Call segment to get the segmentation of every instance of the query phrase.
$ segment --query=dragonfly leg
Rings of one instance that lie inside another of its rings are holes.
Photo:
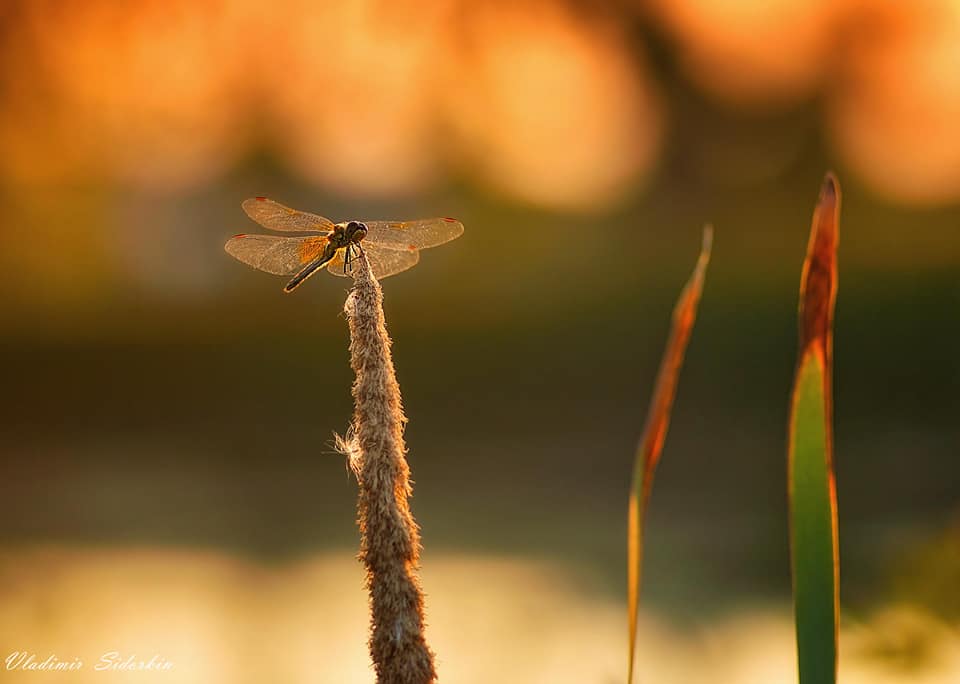
[[[352,261],[353,259],[352,244],[348,244],[345,250],[344,260],[343,271],[346,275],[350,271],[352,271]]]

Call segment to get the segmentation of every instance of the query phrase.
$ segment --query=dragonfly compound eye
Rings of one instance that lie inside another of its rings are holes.
[[[347,233],[352,241],[357,242],[366,237],[368,230],[365,223],[354,221],[350,221],[347,227]]]

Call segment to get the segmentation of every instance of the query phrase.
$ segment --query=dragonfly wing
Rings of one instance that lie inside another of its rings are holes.
[[[364,222],[368,230],[363,244],[375,243],[388,249],[409,251],[437,246],[459,237],[464,229],[461,222],[451,218],[433,218],[409,221],[376,221]]]
[[[278,275],[292,275],[298,273],[305,265],[322,254],[329,240],[324,236],[286,237],[250,234],[234,236],[225,245],[225,250],[238,260],[259,270]]]
[[[364,246],[364,251],[370,264],[375,277],[379,279],[399,273],[412,267],[419,261],[419,252],[415,250],[407,250],[383,249],[376,245]],[[345,250],[341,249],[327,267],[329,272],[337,276],[346,277],[352,276],[355,268],[359,268],[359,261],[352,263],[345,271],[344,264],[344,256]]]
[[[254,197],[246,200],[242,203],[242,207],[249,217],[264,227],[272,230],[290,232],[300,232],[315,231],[328,232],[334,230],[334,224],[328,219],[312,213],[299,211],[263,197]]]

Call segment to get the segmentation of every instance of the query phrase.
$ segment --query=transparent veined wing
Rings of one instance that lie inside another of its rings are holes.
[[[225,245],[225,250],[238,260],[259,270],[278,275],[292,275],[298,273],[304,265],[321,256],[329,240],[324,236],[284,237],[267,235],[247,234],[234,236]]]
[[[367,245],[364,239],[364,251],[370,264],[375,277],[379,279],[407,270],[419,262],[419,252],[415,250],[406,250],[384,249],[374,245]],[[345,277],[352,277],[354,268],[360,268],[359,255],[356,255],[347,270],[344,269],[344,257],[345,249],[340,249],[334,258],[327,266],[328,271],[334,275]]]
[[[363,245],[375,243],[388,249],[409,251],[437,246],[459,237],[463,232],[464,228],[461,222],[451,218],[433,218],[409,221],[365,221],[368,231]]]
[[[328,219],[312,213],[299,211],[263,197],[248,198],[242,203],[242,207],[249,217],[264,227],[272,230],[281,231],[301,232],[314,231],[328,232],[334,230],[334,224]]]

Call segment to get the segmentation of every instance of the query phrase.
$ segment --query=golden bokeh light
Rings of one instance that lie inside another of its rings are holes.
[[[830,99],[829,120],[834,142],[846,160],[873,188],[905,202],[938,204],[960,198],[960,24],[960,3],[956,0],[923,0],[909,3],[871,2],[861,8],[865,29],[850,46],[845,77]]]
[[[241,142],[237,84],[243,65],[243,48],[237,41],[228,3],[146,2],[133,4],[96,1],[87,3],[27,4],[25,23],[40,70],[56,93],[55,105],[71,122],[63,137],[74,138],[94,167],[135,185],[164,190],[182,190],[211,180],[234,162]],[[20,74],[19,78],[37,78],[37,74]]]
[[[624,38],[615,25],[578,18],[556,3],[539,2],[524,5],[484,4],[471,8],[461,58],[450,80],[452,118],[461,133],[466,155],[494,185],[536,204],[573,209],[605,204],[622,196],[628,186],[642,181],[654,163],[660,140],[660,111],[653,87],[642,65],[630,56]]]
[[[838,3],[827,0],[656,0],[653,10],[677,41],[680,56],[693,80],[716,96],[733,104],[792,103],[811,95],[820,83],[830,55]]]
[[[298,0],[282,1],[283,11],[268,11],[254,2],[224,3],[209,0],[201,3],[77,3],[26,6],[24,37],[8,45],[9,112],[0,121],[6,167],[21,180],[65,177],[111,178],[153,190],[187,190],[220,177],[254,141],[276,147],[301,177],[335,191],[352,195],[400,195],[420,192],[437,180],[442,164],[466,160],[479,176],[503,191],[546,206],[600,205],[620,196],[629,182],[641,180],[654,162],[659,140],[659,111],[645,70],[633,60],[615,24],[582,21],[557,4],[471,6],[446,0],[390,6],[368,0],[337,0],[319,5]],[[459,149],[439,142],[449,130],[459,131]],[[13,66],[25,56],[38,64],[28,75]]]
[[[5,101],[0,116],[0,174],[17,184],[123,184],[152,191],[183,193],[216,184],[252,149],[275,153],[297,177],[337,193],[355,197],[412,196],[462,176],[529,203],[566,211],[608,207],[641,188],[660,158],[666,120],[659,88],[625,15],[573,9],[555,0],[516,4],[433,0],[389,4],[368,0],[278,0],[267,7],[252,0],[161,3],[153,0],[123,3],[93,2],[19,3],[13,13],[19,30],[6,32],[0,59]],[[870,187],[906,202],[945,203],[960,197],[960,144],[955,123],[960,111],[960,1],[946,0],[897,3],[888,0],[800,1],[721,0],[659,0],[648,10],[669,35],[690,79],[736,108],[788,107],[822,94],[833,146]]]
[[[393,7],[369,0],[337,0],[326,3],[294,2],[286,15],[301,17],[296,23],[281,19],[267,20],[260,47],[259,101],[276,122],[275,134],[294,167],[311,181],[351,195],[384,195],[407,194],[422,190],[435,175],[439,153],[432,141],[440,110],[435,78],[436,66],[447,59],[448,44],[441,38],[449,3],[412,3]]]

